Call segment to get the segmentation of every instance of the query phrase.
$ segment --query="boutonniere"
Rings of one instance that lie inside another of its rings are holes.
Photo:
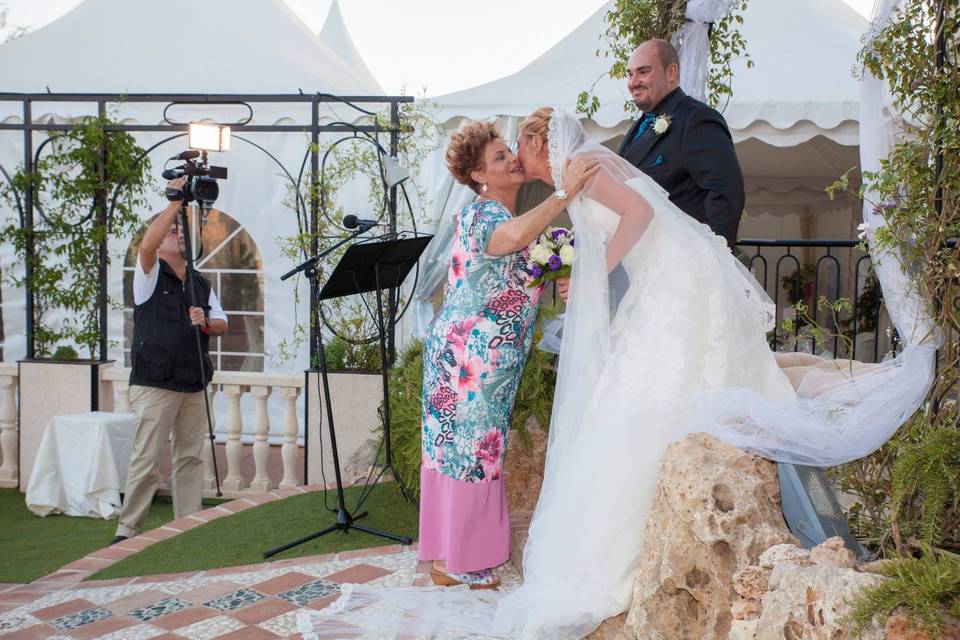
[[[655,133],[659,136],[666,132],[670,125],[672,120],[671,116],[661,114],[656,117],[653,124],[653,129]]]

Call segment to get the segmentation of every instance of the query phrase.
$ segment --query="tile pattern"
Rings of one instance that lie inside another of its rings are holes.
[[[93,608],[84,610],[57,618],[49,624],[60,631],[68,631],[81,626],[107,618],[113,615],[109,610],[102,608]]]
[[[305,606],[314,600],[327,596],[335,594],[339,592],[339,585],[325,580],[317,580],[303,585],[297,589],[281,592],[278,597],[301,606]]]
[[[131,611],[129,615],[143,622],[149,622],[156,618],[176,612],[189,606],[189,602],[174,597],[172,598],[165,598],[146,606]]]
[[[26,615],[9,615],[4,619],[0,619],[0,635],[7,631],[24,628],[36,624],[36,620]]]
[[[185,574],[178,579],[174,576],[146,577],[121,582],[111,581],[108,586],[92,582],[48,593],[38,592],[13,608],[0,613],[0,640],[7,636],[51,638],[58,635],[75,640],[98,637],[120,640],[148,640],[154,638],[194,638],[204,640],[220,637],[237,638],[299,637],[296,627],[296,614],[304,607],[312,610],[325,608],[339,596],[339,582],[353,581],[386,586],[408,586],[423,576],[416,559],[415,547],[396,550],[391,547],[383,555],[372,555],[376,550],[365,553],[309,557],[249,567],[238,567],[232,575],[225,569],[207,572]],[[31,614],[49,615],[71,611],[46,624]],[[87,608],[75,611],[86,604]]]
[[[249,588],[245,588],[204,603],[204,606],[212,608],[222,612],[228,612],[257,602],[267,597],[263,594]]]
[[[173,633],[195,640],[209,640],[237,630],[246,626],[240,621],[228,616],[222,615],[199,622],[177,630]]]
[[[299,638],[295,620],[299,611],[323,609],[338,598],[340,584],[352,582],[391,587],[429,582],[425,568],[418,565],[415,546],[409,547],[390,546],[206,571],[99,581],[79,582],[92,573],[85,570],[62,572],[27,585],[0,585],[0,640],[23,638],[78,640],[101,637],[110,640],[156,640],[232,638],[247,640],[276,637]],[[514,589],[520,578],[510,566],[498,571],[505,591]],[[149,532],[133,541],[168,538],[164,529]],[[140,548],[146,545],[139,542],[130,546]]]

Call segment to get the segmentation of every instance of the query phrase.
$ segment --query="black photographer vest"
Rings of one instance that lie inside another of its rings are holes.
[[[195,392],[203,389],[194,329],[189,320],[189,297],[186,285],[164,260],[157,260],[160,270],[155,290],[148,300],[134,308],[134,320],[130,384],[155,387],[182,392]],[[209,313],[210,283],[202,276],[195,274],[194,283],[198,305]],[[206,380],[210,380],[213,368],[209,356],[209,336],[201,331],[200,336]]]

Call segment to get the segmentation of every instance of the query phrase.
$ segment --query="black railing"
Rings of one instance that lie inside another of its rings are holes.
[[[808,351],[817,355],[829,350],[832,357],[877,362],[889,352],[897,353],[897,337],[887,314],[869,255],[862,250],[857,240],[778,240],[744,239],[737,242],[738,256],[766,290],[776,305],[777,328],[768,336],[773,350]],[[808,318],[826,331],[826,343],[819,346],[809,330],[810,322],[797,310],[797,302],[806,304]],[[822,296],[832,305],[842,298],[849,300],[850,307],[836,314],[831,308],[820,309],[818,302]],[[793,319],[791,333],[785,330],[782,321],[789,317]]]

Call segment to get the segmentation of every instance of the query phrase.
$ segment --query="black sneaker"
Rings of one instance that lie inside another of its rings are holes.
[[[111,539],[108,546],[111,546],[128,539],[128,536],[120,535],[116,535],[115,537]]]

